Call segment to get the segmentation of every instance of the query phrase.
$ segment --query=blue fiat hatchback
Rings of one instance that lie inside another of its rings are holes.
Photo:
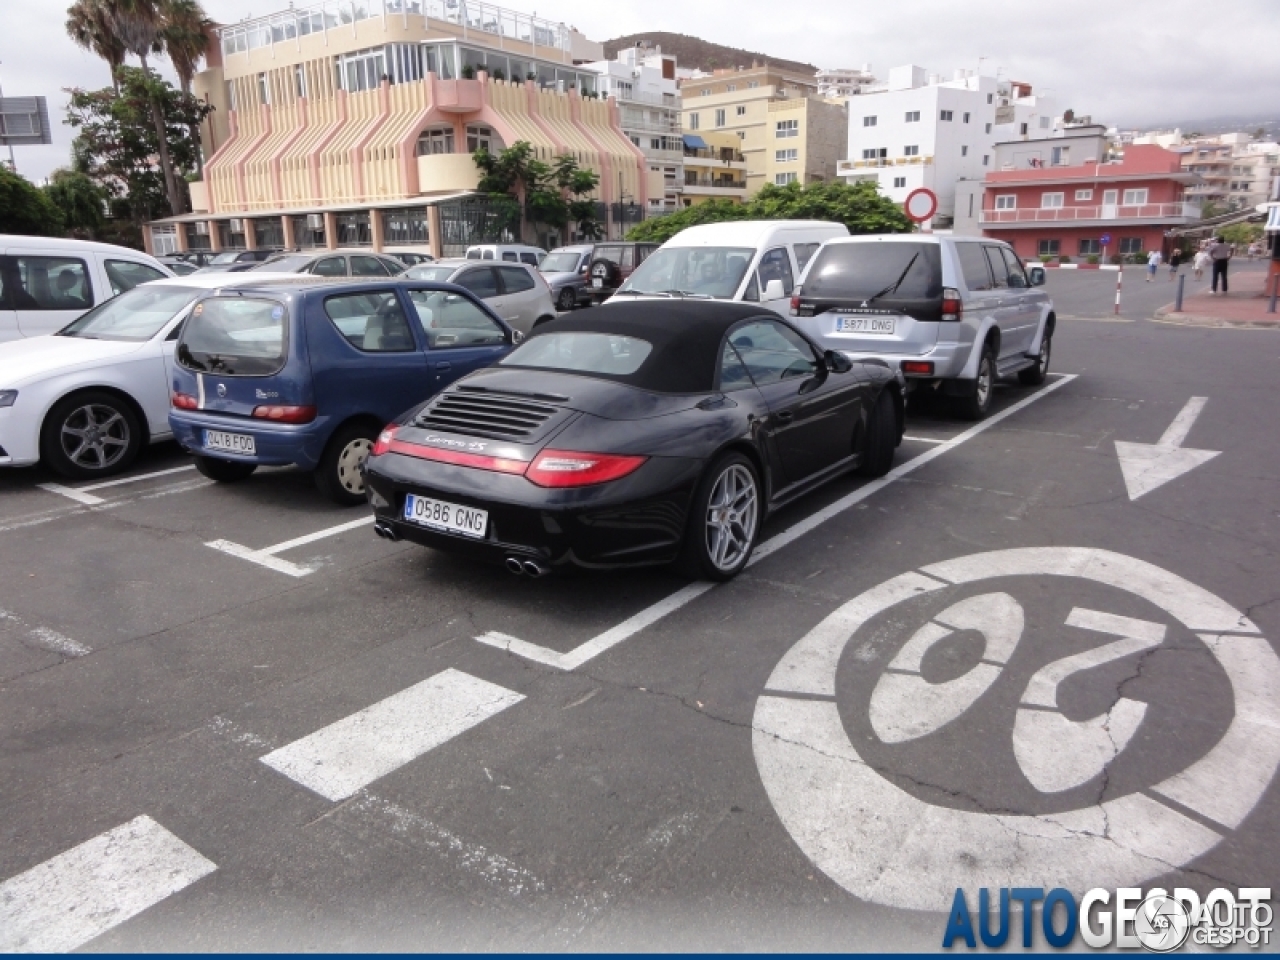
[[[520,336],[466,290],[449,284],[395,280],[380,281],[264,280],[263,285],[213,291],[194,305],[179,337],[173,369],[170,423],[180,444],[195,456],[198,471],[217,482],[234,482],[248,477],[260,465],[294,465],[313,472],[320,491],[341,505],[365,502],[362,466],[382,426],[470,371],[494,363],[509,351]]]

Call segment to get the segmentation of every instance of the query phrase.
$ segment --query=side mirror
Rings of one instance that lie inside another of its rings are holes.
[[[1029,269],[1029,277],[1030,285],[1034,287],[1044,285],[1046,281],[1046,272],[1044,268],[1040,266],[1034,266]]]
[[[524,336],[520,331],[512,329],[511,334],[511,345],[518,345],[524,340]]]
[[[782,280],[776,278],[771,280],[765,285],[762,300],[767,301],[771,301],[783,299],[785,295]]]
[[[824,354],[824,362],[826,367],[830,372],[843,374],[849,372],[852,368],[852,362],[845,354],[832,350],[827,350]]]

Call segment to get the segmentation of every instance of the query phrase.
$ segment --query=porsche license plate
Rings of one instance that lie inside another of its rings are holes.
[[[487,511],[416,495],[408,494],[405,498],[403,517],[405,521],[438,530],[474,538],[484,538],[487,527]]]

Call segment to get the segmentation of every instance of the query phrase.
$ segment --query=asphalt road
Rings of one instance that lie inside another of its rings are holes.
[[[275,469],[225,488],[204,481],[172,447],[153,450],[122,484],[63,494],[36,470],[0,478],[0,948],[120,950],[409,949],[937,949],[955,887],[1044,886],[1280,887],[1280,658],[1280,440],[1274,426],[1280,339],[1274,333],[1096,321],[1114,273],[1050,274],[1060,313],[1052,378],[1044,388],[1001,387],[994,416],[975,429],[931,405],[914,403],[896,471],[883,482],[844,479],[770,519],[757,561],[731,585],[692,587],[662,571],[527,579],[373,536],[363,510],[328,507],[303,474]]]

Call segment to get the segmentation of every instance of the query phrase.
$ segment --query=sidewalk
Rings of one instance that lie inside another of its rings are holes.
[[[1230,278],[1231,292],[1225,296],[1202,292],[1184,296],[1182,311],[1176,313],[1172,303],[1158,309],[1155,314],[1156,321],[1201,326],[1271,328],[1280,329],[1280,313],[1267,313],[1271,288],[1265,271],[1233,272]]]

